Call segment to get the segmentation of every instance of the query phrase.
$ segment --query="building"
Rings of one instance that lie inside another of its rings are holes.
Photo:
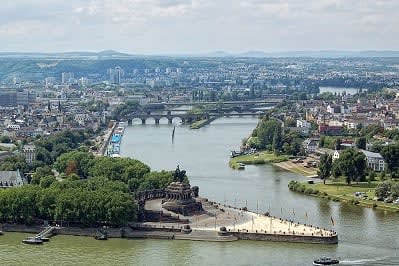
[[[63,84],[67,84],[71,83],[71,82],[74,78],[74,74],[70,72],[63,72],[61,75],[61,83]]]
[[[17,103],[17,94],[16,90],[12,89],[1,89],[0,92],[0,107],[16,107]]]
[[[366,156],[367,166],[371,169],[375,171],[381,172],[385,170],[385,163],[384,159],[381,154],[364,150],[361,150],[362,153]]]
[[[339,159],[340,155],[340,152],[341,154],[342,150],[335,150],[332,155],[332,159],[333,161],[337,159]]]
[[[15,171],[0,171],[0,188],[7,188],[19,186],[23,186],[23,185],[27,184],[27,180],[22,175],[19,170]]]
[[[34,161],[36,160],[36,149],[34,145],[32,144],[27,144],[29,145],[24,145],[22,150],[22,154],[24,155],[26,162],[30,164]]]
[[[110,76],[110,81],[113,85],[114,84],[120,85],[121,83],[121,79],[124,73],[122,68],[118,66],[113,69],[108,69],[108,72]]]
[[[11,108],[17,107],[18,105],[27,106],[35,102],[36,98],[36,97],[35,93],[31,92],[32,91],[26,90],[18,91],[14,89],[4,89],[0,90],[0,107]]]
[[[320,140],[317,138],[308,138],[303,142],[303,146],[307,154],[308,153],[314,153],[317,149],[319,145]]]
[[[311,127],[311,123],[306,121],[307,120],[298,119],[296,122],[296,126],[299,128],[306,128],[310,129]]]

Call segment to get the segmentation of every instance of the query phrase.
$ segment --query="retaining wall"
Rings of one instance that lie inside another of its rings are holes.
[[[304,243],[327,244],[338,244],[338,236],[336,235],[324,237],[318,236],[289,235],[273,234],[254,233],[238,232],[231,232],[231,234],[235,236],[240,240],[245,240],[266,241],[285,242]]]

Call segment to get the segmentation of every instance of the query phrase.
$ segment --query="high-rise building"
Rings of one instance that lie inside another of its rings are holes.
[[[108,69],[108,72],[110,76],[110,82],[113,84],[121,84],[121,79],[124,73],[122,68],[118,66],[113,69]]]
[[[114,83],[119,85],[120,84],[121,84],[122,69],[120,67],[116,67],[115,69],[114,78]]]
[[[16,107],[17,103],[17,93],[15,89],[0,89],[0,107]]]
[[[27,106],[35,102],[36,98],[36,94],[35,93],[28,90],[18,91],[15,89],[1,89],[0,92],[0,106],[3,107],[17,107],[18,105]]]
[[[70,72],[63,72],[61,76],[61,80],[62,84],[67,84],[71,82],[71,80],[75,79],[74,78],[74,74]]]

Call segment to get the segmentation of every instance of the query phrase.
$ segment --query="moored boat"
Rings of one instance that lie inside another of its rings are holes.
[[[328,257],[322,257],[318,259],[313,261],[313,265],[321,266],[326,265],[334,265],[339,264],[339,260],[335,259],[332,259]]]
[[[40,238],[36,237],[28,237],[28,238],[23,240],[22,242],[26,244],[42,244],[43,242],[44,241]]]
[[[95,239],[98,240],[107,240],[107,235],[105,234],[101,234],[103,235],[99,235],[95,236]]]
[[[245,168],[245,164],[241,163],[238,164],[238,169],[240,170],[244,170]]]

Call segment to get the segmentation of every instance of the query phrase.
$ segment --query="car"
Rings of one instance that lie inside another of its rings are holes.
[[[384,199],[384,203],[392,203],[393,201],[394,200],[390,197]]]
[[[353,194],[357,197],[361,197],[365,196],[365,192],[356,192]]]

